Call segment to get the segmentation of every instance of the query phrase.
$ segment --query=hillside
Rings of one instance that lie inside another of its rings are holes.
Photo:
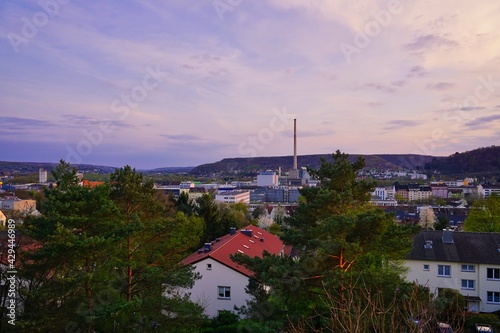
[[[15,173],[27,174],[28,173],[37,173],[41,167],[47,171],[54,170],[59,163],[30,162],[14,162],[0,161],[0,172]],[[72,166],[75,166],[80,172],[89,173],[94,173],[105,174],[113,172],[115,169],[115,167],[104,166],[83,164],[76,164]]]
[[[500,178],[500,146],[490,146],[460,153],[456,153],[447,157],[435,157],[429,162],[425,164],[424,168],[429,173],[438,173],[444,175],[456,176],[461,178],[465,177],[494,178]]]
[[[195,175],[225,174],[228,175],[236,172],[249,175],[257,173],[260,170],[276,170],[280,167],[285,171],[291,169],[293,162],[293,156],[279,156],[277,157],[234,158],[227,158],[214,163],[204,164],[197,167],[190,171],[190,174]],[[404,168],[409,169],[413,169],[422,168],[426,162],[430,162],[433,158],[432,156],[405,154],[387,154],[385,155],[362,155],[365,159],[367,169],[380,169],[399,170]],[[332,160],[331,154],[316,154],[314,155],[302,155],[297,158],[299,167],[308,166],[312,168],[318,168],[320,165],[321,157],[323,157],[328,161]],[[349,159],[354,162],[360,155],[350,155]]]

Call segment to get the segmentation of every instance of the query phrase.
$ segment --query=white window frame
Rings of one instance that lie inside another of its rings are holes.
[[[218,286],[218,291],[217,298],[220,299],[230,300],[231,298],[231,287],[229,286]]]
[[[461,271],[464,272],[475,272],[475,265],[467,264],[462,264],[461,267]]]
[[[487,303],[498,304],[500,304],[500,292],[496,291],[487,291]]]
[[[487,280],[500,280],[500,268],[487,268]],[[489,274],[490,272],[492,273],[491,275],[492,277],[488,276],[491,274]]]
[[[206,265],[206,269],[208,270],[212,270],[212,264],[211,263],[207,263]]]
[[[449,265],[438,265],[438,277],[451,277],[451,266]],[[448,270],[448,274],[446,274],[446,270]]]
[[[424,264],[423,266],[423,270],[425,271],[429,271],[430,270],[430,266],[428,264]]]
[[[475,290],[475,280],[466,279],[462,279],[461,282],[461,289],[471,290]],[[465,281],[465,285],[464,287],[464,283]]]

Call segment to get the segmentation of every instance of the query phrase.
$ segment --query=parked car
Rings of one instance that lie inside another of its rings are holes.
[[[475,332],[478,333],[493,333],[493,329],[491,325],[486,324],[482,324],[476,323],[475,326]]]

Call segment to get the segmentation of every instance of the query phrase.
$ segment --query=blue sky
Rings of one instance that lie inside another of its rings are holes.
[[[299,154],[331,153],[338,149],[351,154],[412,153],[440,156],[496,144],[500,141],[500,5],[497,1],[368,1],[280,0],[119,1],[93,2],[74,0],[6,1],[0,2],[0,160],[54,162],[64,159],[70,162],[142,168],[197,165],[217,161],[226,157],[279,156],[293,154],[293,118],[297,119]]]

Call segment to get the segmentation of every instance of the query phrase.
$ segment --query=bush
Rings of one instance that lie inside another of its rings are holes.
[[[478,323],[487,324],[492,325],[495,329],[495,331],[500,330],[500,319],[497,315],[493,314],[470,313],[468,313],[466,317],[465,327],[470,329],[474,332],[475,324]]]

